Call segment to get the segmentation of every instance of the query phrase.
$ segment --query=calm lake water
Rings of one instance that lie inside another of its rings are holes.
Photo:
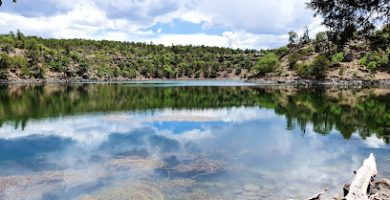
[[[342,193],[342,186],[352,180],[354,170],[358,169],[371,152],[375,154],[378,166],[379,176],[390,178],[390,89],[380,88],[353,89],[312,87],[308,88],[285,86],[260,86],[232,81],[166,82],[138,82],[118,84],[85,84],[36,86],[14,85],[0,86],[0,199],[56,200],[77,199],[83,200],[126,199],[267,199],[303,199],[313,195],[325,188],[329,188],[328,197]]]

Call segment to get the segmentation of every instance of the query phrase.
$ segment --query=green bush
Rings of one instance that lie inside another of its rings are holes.
[[[267,54],[260,58],[257,62],[253,69],[254,72],[258,75],[264,75],[268,73],[274,72],[276,68],[278,68],[280,65],[279,57],[274,53],[267,53]]]
[[[275,50],[275,54],[279,56],[280,57],[282,57],[286,56],[289,52],[290,51],[288,47],[286,46],[282,46],[284,47],[281,47]]]
[[[288,61],[290,69],[293,69],[298,61],[300,60],[302,56],[299,53],[295,52],[291,54],[288,57]]]
[[[315,51],[314,47],[309,46],[311,47],[306,47],[300,50],[300,54],[304,55],[302,56],[307,56],[313,53],[314,51],[315,53]]]
[[[81,76],[85,75],[88,71],[89,70],[89,66],[87,62],[88,61],[82,60],[81,60],[79,64],[78,71],[77,69],[77,74]]]
[[[229,74],[233,72],[233,69],[231,68],[227,68],[227,70],[226,70],[228,74]]]
[[[332,58],[332,63],[334,63],[334,64],[342,62],[344,59],[344,54],[343,52],[339,52],[339,53],[333,55]]]
[[[366,67],[368,69],[372,71],[374,71],[380,68],[388,67],[389,65],[389,56],[386,54],[382,54],[376,51],[371,51],[373,52],[369,52],[359,60],[359,64]]]
[[[296,71],[299,76],[305,78],[313,78],[320,79],[325,77],[326,76],[326,72],[331,63],[328,58],[322,55],[315,57],[312,62],[308,63],[304,63],[300,65],[297,66]]]
[[[9,56],[5,53],[0,53],[0,79],[6,80],[8,76],[8,70],[11,66],[10,60]]]
[[[113,76],[112,70],[111,70],[109,65],[105,64],[102,65],[97,68],[97,74],[100,78],[109,76],[109,77]]]
[[[242,69],[241,68],[237,68],[235,72],[235,75],[240,75],[242,71]]]
[[[311,76],[310,64],[306,63],[301,63],[303,64],[297,65],[295,70],[298,75],[299,76],[303,78],[310,78]]]
[[[176,71],[169,65],[164,65],[164,74],[165,78],[175,78],[176,76]]]
[[[134,69],[126,69],[122,71],[122,76],[126,78],[130,78],[131,79],[136,78],[137,74],[137,71]]]
[[[316,78],[323,78],[326,76],[326,72],[328,68],[331,64],[331,63],[328,58],[322,55],[320,56],[315,57],[311,64],[311,74]]]

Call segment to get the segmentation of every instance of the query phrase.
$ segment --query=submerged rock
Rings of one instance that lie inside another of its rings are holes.
[[[251,191],[257,191],[261,189],[257,186],[249,184],[245,185],[244,185],[243,189],[248,192]]]
[[[99,194],[95,195],[85,195],[80,197],[79,200],[110,200],[114,199],[127,200],[164,200],[165,198],[162,188],[156,184],[151,182],[135,181],[136,182],[131,182],[121,187],[111,189],[104,191]]]
[[[177,166],[176,170],[180,172],[184,172],[201,173],[205,173],[209,174],[222,172],[223,170],[223,163],[219,161],[215,160],[205,159],[197,159],[199,160],[195,160],[187,164],[181,164]]]

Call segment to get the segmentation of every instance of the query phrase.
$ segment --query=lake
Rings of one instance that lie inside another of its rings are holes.
[[[274,86],[262,86],[236,81],[165,81],[141,82],[115,83],[24,85],[5,85],[0,87],[0,199],[56,200],[75,199],[85,200],[126,199],[302,199],[312,196],[325,188],[330,189],[325,197],[331,197],[335,194],[342,194],[342,186],[353,179],[353,171],[358,169],[371,152],[375,154],[379,172],[378,177],[390,177],[390,88],[369,88]]]

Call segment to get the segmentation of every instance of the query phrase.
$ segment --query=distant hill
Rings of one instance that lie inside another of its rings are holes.
[[[98,80],[102,81],[164,79],[246,79],[279,81],[308,79],[315,80],[390,80],[390,64],[389,60],[390,52],[390,26],[385,26],[372,34],[368,40],[357,33],[349,42],[342,46],[338,46],[331,43],[324,32],[318,33],[315,39],[311,39],[306,36],[297,41],[291,40],[289,45],[274,50],[245,50],[215,47],[197,46],[167,46],[141,43],[110,41],[103,40],[99,41],[79,39],[47,39],[31,36],[25,36],[20,32],[0,35],[0,79],[4,81],[33,81],[37,80],[64,81]]]
[[[236,79],[245,78],[256,62],[261,53],[254,50],[242,50],[216,47],[194,46],[168,46],[141,43],[108,41],[99,41],[79,39],[45,39],[31,36],[27,37],[20,32],[0,36],[0,48],[1,64],[0,79],[13,81],[39,79],[54,80],[79,80],[83,79],[94,80],[117,80],[140,79],[194,79],[215,78]]]

